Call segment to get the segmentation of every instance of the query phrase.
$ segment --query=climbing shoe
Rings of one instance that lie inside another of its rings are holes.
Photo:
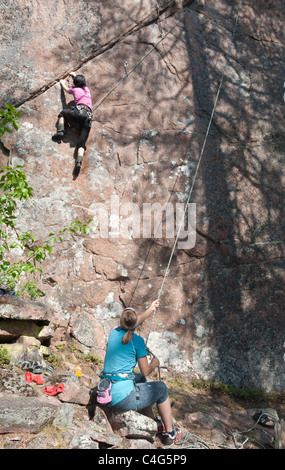
[[[48,364],[48,366],[47,364],[44,370],[44,374],[48,376],[52,376],[54,372],[54,368],[53,366]]]
[[[77,161],[75,166],[74,173],[77,174],[79,173],[81,168],[82,162],[83,161]]]
[[[171,432],[167,432],[163,433],[163,439],[164,445],[169,446],[173,445],[174,444],[176,440],[175,432],[173,429]]]
[[[155,420],[157,424],[157,433],[160,434],[164,432],[165,432],[165,428],[163,423],[158,419],[155,419]]]
[[[19,360],[18,363],[22,370],[27,371],[34,371],[35,368],[40,367],[40,365],[37,361],[33,360]]]
[[[52,140],[55,141],[59,141],[63,139],[64,135],[64,131],[58,131],[57,133],[52,136]]]
[[[173,444],[177,444],[181,438],[181,432],[179,428],[175,428],[177,429],[174,429],[170,432],[165,432],[162,434],[163,438],[163,441],[164,445],[168,446],[172,446]]]
[[[38,364],[34,366],[32,371],[34,375],[41,375],[43,372],[43,366],[42,366]]]

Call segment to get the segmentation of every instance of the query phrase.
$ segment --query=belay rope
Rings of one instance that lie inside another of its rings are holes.
[[[125,72],[125,76],[121,77],[123,78],[117,82],[105,95],[92,106],[92,112],[98,108],[105,100],[123,81],[127,79],[132,72],[153,52],[160,43],[179,25],[180,21],[181,18],[184,13],[185,12],[182,12],[177,21],[166,33],[162,35],[162,36],[150,50],[140,59],[138,63],[137,63],[128,71],[127,66],[128,68],[128,64],[125,60],[124,64]]]
[[[239,19],[239,16],[242,4],[242,0],[240,0],[231,40],[227,53],[226,60],[210,118],[198,161],[190,191],[187,199],[186,208],[190,200],[200,165],[208,137],[220,93],[222,87],[231,49],[234,39]],[[183,438],[178,439],[177,443],[181,445],[182,448],[195,449],[209,449],[212,447],[226,448],[231,449],[232,447],[226,445],[207,442],[197,435],[191,433],[187,433]],[[143,56],[137,64],[129,71],[127,62],[124,63],[125,71],[126,75],[105,95],[92,107],[92,111],[98,108],[107,97],[154,51],[154,50],[165,38],[169,34],[175,29],[180,21],[181,15],[175,25],[163,35],[160,39],[145,56]],[[260,443],[248,436],[241,444],[237,444],[235,434],[243,435],[255,428],[262,416],[261,415],[252,427],[244,431],[228,431],[228,434],[232,436],[234,443],[236,449],[242,448],[245,443],[250,440],[264,448],[264,446]],[[161,286],[158,293],[158,299],[160,299],[166,279],[169,273],[170,267],[181,229],[184,218],[181,218],[181,222],[174,243],[172,250],[165,272]],[[153,314],[149,331],[146,341],[146,346],[149,338],[156,310],[155,308]],[[150,355],[154,356],[154,355],[147,346],[147,350]],[[158,368],[160,381],[160,368]],[[276,420],[276,417],[272,416],[271,418]],[[184,210],[184,216],[185,218],[186,209]],[[194,444],[193,440],[197,440]],[[268,443],[272,446],[271,442]]]
[[[253,438],[249,435],[246,435],[254,429],[259,422],[263,416],[270,419],[274,422],[278,422],[279,420],[277,417],[268,413],[261,413],[260,415],[253,425],[253,426],[248,429],[241,431],[233,430],[226,431],[227,434],[232,437],[235,449],[241,449],[247,442],[251,442],[256,445],[260,446],[261,448],[266,449],[267,447],[262,443]],[[219,444],[211,442],[206,441],[198,435],[191,433],[187,432],[183,438],[182,437],[177,439],[177,444],[179,444],[180,448],[189,449],[211,449],[212,447],[224,449],[233,449],[233,447],[229,445],[223,444]],[[267,434],[268,433],[263,432],[262,435],[267,442],[270,447],[275,448],[272,440],[272,436]],[[240,443],[237,442],[238,435],[240,438],[244,436],[244,440]],[[164,446],[164,448],[169,448],[168,446]]]
[[[165,272],[161,286],[158,292],[158,299],[160,299],[166,279],[169,273],[170,267],[181,229],[192,193],[202,158],[206,144],[219,97],[228,63],[230,52],[234,39],[239,17],[242,1],[240,1],[231,40],[228,50],[225,63],[216,96],[203,143],[196,168],[191,187],[188,196],[184,212],[184,216],[181,220],[168,263]],[[211,448],[212,444],[206,442],[202,439],[194,434],[188,433],[183,438],[178,438],[175,426],[173,425],[176,434],[176,443],[181,445],[184,448]],[[150,334],[156,310],[154,309],[150,326],[146,341],[147,344]],[[191,445],[188,441],[194,438],[197,438],[197,444]],[[233,436],[235,447],[238,449],[233,432],[228,432]],[[246,443],[249,438],[247,438],[240,447]],[[219,445],[217,446],[226,448],[228,446]],[[159,374],[159,380],[160,378],[160,368],[158,368]],[[174,424],[173,418],[172,417],[173,424]]]
[[[169,273],[171,263],[178,240],[189,202],[192,195],[193,188],[195,183],[208,137],[218,100],[223,83],[231,49],[234,39],[239,18],[239,16],[242,4],[242,0],[240,1],[232,35],[231,40],[226,57],[226,59],[218,89],[209,121],[205,136],[200,153],[194,176],[185,207],[184,213],[184,217],[182,217],[179,227],[165,272],[161,286],[158,292],[158,299],[160,299],[166,279]],[[125,76],[118,82],[99,100],[92,107],[92,112],[100,106],[107,98],[123,81],[127,79],[132,72],[152,53],[156,48],[179,24],[182,16],[185,12],[182,12],[177,21],[156,43],[132,68],[129,72],[127,68],[128,64],[125,60],[124,64],[125,72],[126,72]],[[146,343],[148,342],[153,323],[156,310],[155,308],[153,314],[149,331],[147,336]]]
[[[177,243],[188,206],[196,179],[208,137],[210,129],[216,108],[223,82],[228,63],[229,57],[234,39],[239,18],[240,11],[242,4],[242,0],[240,0],[237,15],[235,21],[234,27],[226,58],[220,82],[214,102],[214,103],[203,143],[194,175],[192,183],[188,196],[184,212],[184,217],[181,217],[181,221],[179,227],[173,246],[171,253],[165,272],[163,279],[162,284],[158,292],[158,299],[160,299],[166,279],[169,273],[170,267],[174,253]],[[146,343],[147,344],[150,334],[156,310],[155,308],[153,314],[149,331],[147,336]]]
[[[214,102],[213,107],[202,146],[190,190],[187,199],[184,212],[184,217],[182,218],[176,235],[171,253],[165,272],[161,286],[158,292],[158,301],[163,293],[163,288],[167,277],[169,273],[171,264],[182,226],[190,200],[201,162],[204,152],[215,111],[222,86],[229,59],[230,52],[232,47],[239,19],[239,16],[242,4],[242,0],[240,0],[231,39],[228,50],[220,82]],[[179,17],[177,23],[164,34],[162,36],[152,48],[128,71],[128,65],[126,61],[124,62],[125,74],[101,99],[92,106],[92,111],[96,110],[121,83],[128,78],[131,73],[145,60],[156,48],[178,25],[184,11]],[[187,433],[183,439],[178,439],[179,444],[187,448],[210,448],[211,444],[204,441],[204,440],[193,434]],[[145,343],[147,345],[151,331],[156,311],[156,309],[154,309],[148,334]],[[187,443],[191,437],[197,437],[197,445],[187,445]],[[147,350],[150,355],[154,356],[152,353],[147,346]],[[160,369],[158,366],[159,376],[159,380],[161,380],[160,373]],[[226,446],[218,445],[218,447],[228,447]],[[236,443],[234,438],[235,447],[238,447]],[[249,439],[247,439],[240,447]]]
[[[215,111],[222,86],[228,62],[231,49],[234,39],[239,18],[239,16],[242,4],[242,0],[240,1],[231,40],[228,50],[224,67],[221,79],[216,96],[209,122],[202,147],[193,179],[192,185],[187,199],[186,208],[190,200],[204,151]],[[181,445],[182,448],[195,449],[209,449],[213,446],[215,447],[232,449],[232,447],[226,445],[207,442],[197,435],[190,433],[186,433],[185,437],[178,439],[177,443]],[[145,56],[143,56],[137,64],[129,71],[127,62],[124,63],[125,71],[126,75],[105,95],[92,107],[92,111],[98,108],[107,97],[154,51],[154,50],[165,38],[169,34],[175,29],[180,21],[181,15],[175,25],[163,35],[160,39]],[[249,440],[259,445],[264,448],[264,446],[260,443],[248,436],[241,444],[237,444],[235,434],[243,435],[255,428],[262,416],[262,414],[252,427],[244,431],[228,431],[228,434],[232,436],[234,444],[236,449],[242,448],[245,443]],[[182,226],[183,217],[176,236],[172,250],[158,295],[158,300],[161,296],[166,279],[169,273],[171,263]],[[156,310],[155,308],[153,314],[149,331],[146,341],[147,344],[150,334]],[[150,355],[154,356],[148,347],[146,348]],[[268,415],[275,421],[276,417]],[[160,368],[158,368],[159,372],[159,380],[160,378]],[[186,210],[185,208],[184,217],[185,217]],[[268,443],[273,447],[271,442]],[[194,444],[193,440],[197,440]],[[191,439],[193,443],[190,443]]]

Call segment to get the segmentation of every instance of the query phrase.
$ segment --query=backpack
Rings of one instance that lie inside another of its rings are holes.
[[[97,388],[97,402],[101,404],[105,404],[110,403],[112,399],[111,392],[111,385],[112,383],[109,379],[105,378],[104,378],[100,380],[100,381]]]

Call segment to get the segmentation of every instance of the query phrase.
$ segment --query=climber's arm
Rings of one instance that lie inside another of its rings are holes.
[[[149,364],[147,357],[145,356],[138,359],[138,361],[139,367],[141,372],[144,376],[148,376],[149,375],[153,372],[155,368],[159,366],[159,360],[155,357],[153,357]]]
[[[142,313],[138,315],[138,321],[137,326],[141,324],[151,313],[153,313],[156,308],[158,308],[159,304],[159,300],[154,300],[156,301],[153,301],[150,307]]]

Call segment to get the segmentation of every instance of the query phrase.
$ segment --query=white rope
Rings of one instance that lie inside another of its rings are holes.
[[[173,246],[172,250],[166,269],[161,286],[158,293],[158,300],[163,292],[163,287],[167,278],[174,253],[185,216],[192,193],[202,158],[208,137],[210,129],[216,108],[218,100],[223,83],[226,70],[228,63],[229,57],[235,34],[239,18],[240,11],[242,3],[242,0],[240,1],[231,40],[228,50],[224,67],[221,79],[216,96],[213,107],[209,122],[203,143],[198,161],[190,190],[185,207],[184,213],[184,217],[182,217],[176,237]],[[146,341],[146,345],[149,338],[150,333],[154,318],[156,310],[155,308],[153,314],[149,331]]]
[[[102,103],[126,78],[128,78],[133,71],[150,55],[163,40],[177,27],[184,12],[182,12],[177,21],[157,42],[139,61],[139,62],[134,65],[130,70],[131,71],[127,71],[126,66],[127,62],[124,63],[125,71],[126,71],[126,75],[109,90],[98,102],[97,101],[93,107],[92,105],[92,111],[93,111],[99,107]]]
[[[210,449],[212,446],[227,449],[232,449],[232,446],[213,442],[206,442],[204,439],[197,435],[192,433],[186,432],[183,437],[178,438],[176,433],[177,440],[174,442],[175,446],[171,448],[180,449],[196,449],[203,448]],[[249,441],[265,449],[265,445],[249,436],[246,436],[241,444],[238,444],[236,439],[235,434],[239,434],[241,436],[252,431],[263,417],[271,419],[274,422],[279,422],[279,418],[268,413],[264,413],[262,412],[255,423],[252,427],[243,431],[232,431],[230,430],[226,432],[232,437],[234,445],[236,449],[240,449]],[[268,438],[266,434],[264,433],[263,437],[267,440],[270,446],[273,447],[272,443]],[[170,448],[170,446],[165,446],[162,448]],[[175,426],[172,427],[175,429]]]

